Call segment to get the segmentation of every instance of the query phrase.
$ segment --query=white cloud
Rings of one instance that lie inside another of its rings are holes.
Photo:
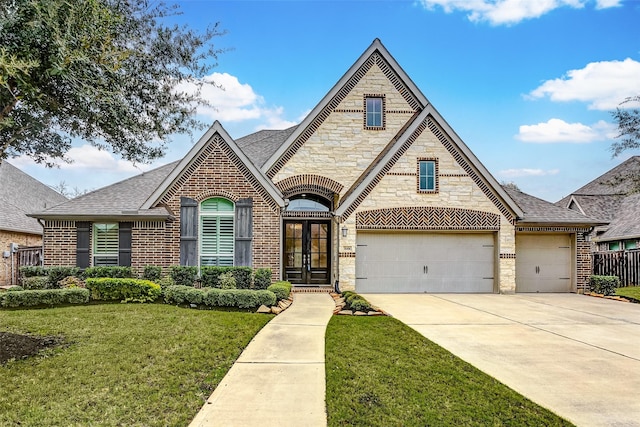
[[[614,138],[616,134],[615,126],[602,120],[590,126],[579,123],[568,123],[561,119],[553,118],[546,122],[533,125],[523,125],[519,127],[519,133],[514,137],[524,142],[537,143],[588,143],[596,141],[600,141]]]
[[[505,25],[516,24],[527,19],[537,18],[558,8],[563,7],[581,8],[593,0],[418,0],[425,8],[432,10],[437,6],[441,7],[447,14],[456,11],[466,12],[469,20],[473,22],[479,22],[486,21],[493,25]],[[621,0],[595,0],[595,9],[602,9],[619,5]]]
[[[589,109],[600,110],[613,110],[628,97],[640,93],[640,62],[628,58],[623,61],[606,61],[589,63],[584,68],[568,71],[564,77],[546,81],[528,95],[534,98],[542,98],[546,96],[553,101],[562,102],[574,101],[589,102]],[[627,103],[626,107],[633,107]]]
[[[227,73],[213,73],[203,79],[211,84],[204,84],[201,88],[201,96],[210,103],[213,107],[198,107],[198,114],[213,120],[219,120],[223,125],[228,122],[239,122],[258,119],[261,123],[256,128],[261,129],[282,129],[293,125],[296,123],[284,119],[284,109],[280,107],[267,107],[264,98],[255,92],[249,84],[241,83],[238,78]],[[188,93],[197,90],[197,86],[193,84],[183,84],[178,89]]]
[[[534,176],[538,177],[543,176],[556,175],[560,172],[558,169],[546,170],[540,169],[536,169],[523,168],[519,169],[508,169],[499,171],[498,175],[502,177],[509,178],[527,177]]]
[[[67,152],[66,157],[73,162],[67,163],[58,160],[57,164],[59,170],[68,171],[91,171],[92,173],[106,171],[110,173],[119,174],[119,173],[130,174],[140,173],[157,166],[142,164],[134,164],[126,160],[118,159],[110,152],[105,150],[101,150],[89,144],[73,147]],[[11,160],[11,163],[18,167],[32,166],[36,164],[32,159],[26,156],[21,156]]]

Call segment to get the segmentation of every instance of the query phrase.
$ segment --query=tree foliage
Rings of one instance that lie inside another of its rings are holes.
[[[627,150],[640,148],[640,109],[636,108],[628,109],[618,108],[612,114],[614,120],[617,125],[619,134],[617,136],[620,140],[613,143],[611,147],[614,157]],[[626,99],[621,105],[634,102],[640,103],[640,96],[634,96]]]
[[[196,106],[208,104],[197,92],[180,90],[187,82],[200,89],[204,83],[202,77],[213,67],[221,50],[213,48],[212,38],[223,34],[215,24],[203,32],[197,32],[185,26],[169,25],[162,21],[180,12],[176,7],[149,0],[0,0],[0,159],[25,154],[38,162],[50,165],[63,158],[70,147],[71,138],[81,138],[100,148],[108,149],[131,162],[148,162],[161,156],[172,133],[188,133],[203,125],[194,118]]]

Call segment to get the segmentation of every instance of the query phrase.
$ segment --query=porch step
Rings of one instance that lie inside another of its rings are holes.
[[[292,288],[292,292],[297,293],[330,293],[334,291],[333,286],[329,285],[294,285]]]

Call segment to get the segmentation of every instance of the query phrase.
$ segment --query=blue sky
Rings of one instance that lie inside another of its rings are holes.
[[[640,0],[450,0],[394,1],[227,1],[185,0],[177,2],[184,14],[173,19],[199,29],[218,21],[227,34],[216,38],[217,47],[229,50],[219,56],[211,78],[226,89],[206,91],[217,108],[199,111],[202,120],[211,123],[218,118],[234,139],[264,128],[281,129],[300,122],[342,76],[374,39],[378,37],[413,81],[499,182],[514,182],[526,193],[554,202],[640,151],[629,151],[612,160],[609,148],[616,133],[610,112],[626,97],[640,94]],[[69,155],[75,163],[48,170],[20,157],[9,161],[50,186],[64,181],[69,188],[96,189],[184,156],[195,141],[177,134],[163,159],[151,165],[131,165],[77,141]]]

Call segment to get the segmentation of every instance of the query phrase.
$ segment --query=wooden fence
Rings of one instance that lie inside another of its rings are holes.
[[[592,271],[594,275],[603,275],[618,276],[621,282],[621,286],[636,286],[640,285],[640,249],[634,249],[632,250],[616,251],[596,252],[592,253]]]
[[[18,284],[19,274],[19,268],[23,266],[41,266],[43,261],[43,250],[42,246],[32,246],[30,247],[18,247],[16,254],[16,259],[17,267],[14,271],[13,284]]]

